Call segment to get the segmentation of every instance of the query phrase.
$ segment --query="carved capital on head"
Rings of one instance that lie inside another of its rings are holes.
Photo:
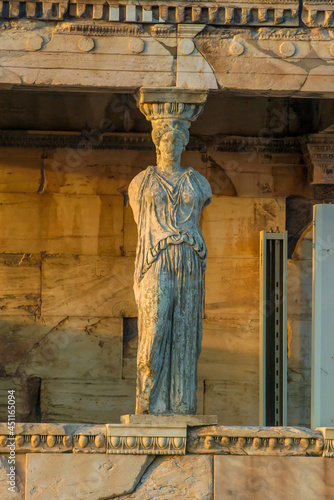
[[[196,120],[203,110],[207,97],[208,91],[174,88],[141,88],[138,92],[136,96],[138,106],[141,112],[145,115],[146,119],[152,123],[152,138],[157,148],[163,135],[168,132],[181,136],[184,148],[189,140],[189,128],[192,121]]]
[[[160,119],[167,119],[192,121],[196,120],[199,115],[202,111],[207,98],[208,91],[204,90],[199,90],[175,88],[142,88],[138,92],[136,96],[139,109],[145,115],[146,119],[150,121]]]

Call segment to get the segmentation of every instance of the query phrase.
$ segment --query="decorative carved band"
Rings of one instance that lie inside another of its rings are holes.
[[[323,436],[321,432],[298,428],[278,427],[273,428],[265,427],[233,427],[214,426],[210,427],[195,428],[188,431],[187,446],[187,452],[191,453],[212,454],[251,455],[255,455],[322,456],[324,445]]]
[[[96,149],[137,150],[154,150],[154,146],[152,142],[149,134],[130,134],[104,133],[99,134],[97,139],[95,134],[86,133],[78,134],[45,133],[6,131],[0,131],[0,147],[21,147],[44,148],[71,148],[75,149],[86,148]]]
[[[217,2],[209,1],[204,2],[171,1],[162,4],[153,0],[146,0],[145,5],[127,1],[116,3],[110,0],[81,0],[59,1],[40,0],[24,1],[11,0],[9,1],[0,1],[0,18],[22,18],[54,20],[71,19],[81,19],[100,20],[116,22],[151,23],[155,24],[164,23],[170,24],[185,23],[243,26],[247,25],[264,26],[282,25],[287,26],[299,26],[299,2],[292,0],[238,0],[234,2],[221,0]],[[303,2],[302,13],[302,22],[311,27],[334,27],[334,8],[331,1],[307,0]]]
[[[139,424],[135,425],[129,424],[110,424],[107,426],[108,442],[108,448],[107,453],[114,454],[143,454],[166,455],[184,455],[186,449],[187,425],[179,426],[172,426],[164,425],[162,421],[159,425],[152,425]]]
[[[48,424],[22,424],[18,423],[15,427],[15,432],[13,433],[9,430],[6,424],[0,424],[0,453],[10,453],[10,446],[15,446],[15,452],[20,453],[39,452],[43,453],[47,452],[52,453],[76,452],[93,453],[106,453],[106,425]]]
[[[302,20],[306,26],[313,27],[334,27],[334,7],[333,3],[329,0],[325,1],[313,0],[304,0],[303,4],[302,15]]]
[[[234,2],[221,0],[217,2],[212,1],[202,2],[173,1],[164,3],[148,0],[143,5],[126,1],[118,3],[108,0],[72,0],[68,2],[60,1],[0,1],[0,18],[28,18],[57,20],[67,18],[101,20],[115,22],[154,23],[152,24],[165,23],[169,24],[182,23],[209,24],[218,25],[284,25],[297,26],[299,3],[294,0],[238,0]]]
[[[142,454],[165,455],[184,455],[186,447],[186,437],[170,437],[162,436],[158,437],[154,436],[116,436],[108,436],[108,454]]]
[[[149,133],[141,134],[137,133],[129,134],[113,133],[100,135],[98,140],[91,140],[89,135],[80,134],[36,133],[9,131],[0,131],[0,147],[53,148],[70,148],[74,149],[83,148],[121,150],[153,151],[155,149]],[[254,152],[259,153],[301,153],[301,144],[299,138],[275,138],[241,137],[236,136],[225,138],[217,138],[213,147],[218,151],[238,153]],[[205,137],[201,137],[191,136],[186,150],[204,152],[207,150]],[[210,142],[212,145],[212,137],[210,137]]]
[[[301,146],[299,138],[272,138],[250,137],[235,137],[227,137],[217,142],[214,147],[216,151],[242,153],[250,152],[263,153],[288,153],[292,154],[297,153],[301,153]]]
[[[282,427],[252,427],[208,425],[200,427],[181,426],[154,425],[98,424],[94,425],[76,424],[40,424],[18,423],[13,434],[9,431],[7,424],[0,423],[0,454],[10,454],[10,447],[15,446],[16,453],[65,453],[149,454],[160,455],[182,455],[186,452],[196,454],[264,455],[289,456],[315,456],[334,457],[334,428],[321,428],[314,430],[304,428]]]
[[[17,18],[48,19],[59,20],[63,19],[66,13],[68,13],[69,1],[50,1],[46,0],[38,1],[35,0],[31,1],[20,1],[0,1],[0,17],[5,18]]]

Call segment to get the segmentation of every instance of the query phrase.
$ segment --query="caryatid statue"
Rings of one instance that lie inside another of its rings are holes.
[[[135,177],[129,187],[129,199],[138,228],[138,239],[135,268],[134,287],[138,311],[138,336],[136,414],[196,414],[197,363],[201,349],[203,300],[204,296],[203,278],[206,265],[207,251],[199,225],[201,211],[211,202],[212,194],[208,180],[191,167],[183,168],[180,163],[181,155],[188,143],[190,122],[200,114],[206,97],[205,93],[197,93],[190,102],[185,99],[192,92],[183,90],[156,96],[153,88],[151,92],[140,91],[139,108],[152,123],[152,138],[156,148],[157,158],[155,166],[150,166]]]

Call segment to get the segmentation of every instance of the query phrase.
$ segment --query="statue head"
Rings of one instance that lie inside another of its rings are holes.
[[[165,157],[175,160],[179,159],[189,140],[189,133],[188,129],[190,125],[190,122],[183,120],[155,120],[151,122],[153,127],[152,134],[152,138],[156,147],[157,157]]]

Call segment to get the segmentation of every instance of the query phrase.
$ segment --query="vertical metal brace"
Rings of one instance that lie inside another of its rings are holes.
[[[287,231],[280,233],[261,231],[260,236],[260,347],[260,407],[259,422],[260,426],[271,425],[278,426],[287,425]]]

